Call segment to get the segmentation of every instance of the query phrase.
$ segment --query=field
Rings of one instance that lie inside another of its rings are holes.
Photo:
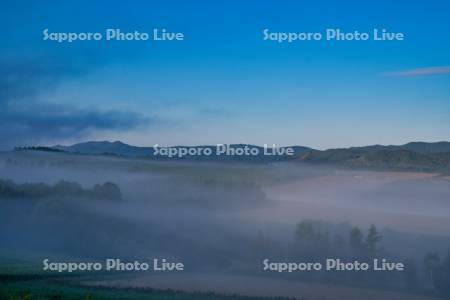
[[[111,156],[82,155],[28,151],[0,153],[0,216],[2,223],[0,230],[0,299],[247,299],[267,297],[281,297],[301,299],[435,299],[446,297],[448,279],[446,254],[450,247],[450,187],[448,178],[437,173],[377,171],[346,169],[326,165],[316,166],[298,162],[256,163],[159,161]],[[261,271],[261,260],[266,257],[281,261],[317,261],[329,257],[364,260],[381,257],[407,264],[407,271],[379,274],[370,272],[362,274],[330,272],[287,274],[270,273]],[[116,257],[121,259],[150,261],[154,258],[165,258],[184,262],[186,272],[109,273],[101,272],[69,274],[42,271],[42,262],[46,257],[53,261],[97,261]],[[376,225],[374,236],[380,235],[372,243],[367,230],[372,224]],[[435,254],[436,258],[431,266],[425,258]],[[360,236],[355,238],[355,229]],[[430,271],[437,276],[430,277]]]

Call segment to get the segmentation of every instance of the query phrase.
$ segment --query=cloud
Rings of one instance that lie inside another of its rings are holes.
[[[404,77],[421,76],[425,76],[441,74],[450,74],[450,66],[434,66],[436,67],[415,68],[417,69],[404,70],[384,73],[385,76]]]
[[[44,143],[50,140],[82,137],[92,131],[107,130],[115,130],[120,131],[132,129],[142,125],[156,123],[155,119],[136,112],[112,110],[101,110],[90,108],[78,108],[67,105],[40,103],[35,100],[41,93],[50,89],[66,78],[83,75],[80,70],[67,66],[61,67],[46,61],[31,61],[16,63],[0,60],[0,149],[9,149],[17,145]]]
[[[28,140],[35,141],[58,138],[78,137],[83,135],[89,130],[125,130],[133,128],[145,123],[151,123],[152,119],[136,113],[111,110],[105,111],[100,111],[92,109],[80,109],[69,106],[57,105],[48,105],[36,103],[30,103],[24,108],[21,107],[17,108],[9,105],[2,107],[0,114],[0,134],[4,139],[4,135],[8,135],[10,139],[24,142]]]

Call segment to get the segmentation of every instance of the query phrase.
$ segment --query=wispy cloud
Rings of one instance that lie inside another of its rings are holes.
[[[52,88],[63,78],[79,75],[71,70],[56,68],[49,64],[42,64],[38,62],[16,63],[11,62],[6,63],[0,59],[0,149],[9,149],[14,146],[40,143],[44,143],[48,140],[81,137],[92,131],[110,130],[119,131],[126,131],[142,126],[153,125],[159,121],[155,118],[143,115],[137,112],[110,109],[100,110],[93,108],[79,108],[68,105],[41,103],[34,101],[41,93]]]
[[[450,74],[450,66],[436,66],[432,67],[428,67],[397,71],[384,73],[383,75],[386,76],[409,77],[416,76],[425,76],[441,74]]]

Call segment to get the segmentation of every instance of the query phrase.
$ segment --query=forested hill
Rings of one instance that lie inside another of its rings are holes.
[[[303,146],[297,146],[285,147],[280,149],[292,148],[292,155],[281,154],[265,156],[263,147],[243,144],[228,145],[231,150],[247,148],[257,150],[258,155],[244,155],[216,154],[216,146],[209,145],[205,146],[180,146],[165,148],[176,152],[183,148],[190,150],[199,149],[210,149],[213,155],[206,155],[201,151],[194,155],[188,154],[181,156],[174,156],[160,155],[154,147],[142,147],[129,145],[118,141],[114,142],[104,141],[91,141],[68,146],[60,146],[44,147],[40,146],[15,148],[19,151],[29,150],[63,152],[75,154],[106,155],[147,158],[157,160],[189,160],[222,161],[265,162],[281,161],[306,162],[312,164],[330,164],[348,167],[403,170],[426,171],[450,173],[450,142],[437,142],[433,143],[421,142],[413,142],[402,145],[377,145],[323,150],[319,150]]]

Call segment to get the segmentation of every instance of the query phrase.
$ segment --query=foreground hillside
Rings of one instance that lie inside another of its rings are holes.
[[[187,272],[138,272],[113,274],[109,277],[94,272],[84,273],[83,278],[66,274],[58,278],[55,272],[28,272],[23,277],[16,259],[7,267],[0,267],[4,298],[35,299],[28,295],[57,299],[224,299],[222,294],[236,294],[258,298],[265,296],[316,299],[431,299],[449,294],[450,266],[450,191],[449,178],[438,173],[377,171],[344,168],[334,165],[297,162],[247,163],[241,162],[173,161],[111,155],[90,155],[51,151],[21,151],[0,153],[0,261],[13,253],[17,259],[31,261],[42,271],[42,261],[47,258],[53,261],[102,261],[109,257],[150,262],[156,257],[184,263]],[[309,272],[283,273],[262,270],[262,261],[267,258],[273,261],[322,262],[330,257],[345,260],[371,261],[375,258],[384,258],[407,265],[406,272]],[[171,292],[166,289],[180,290],[184,293]]]

